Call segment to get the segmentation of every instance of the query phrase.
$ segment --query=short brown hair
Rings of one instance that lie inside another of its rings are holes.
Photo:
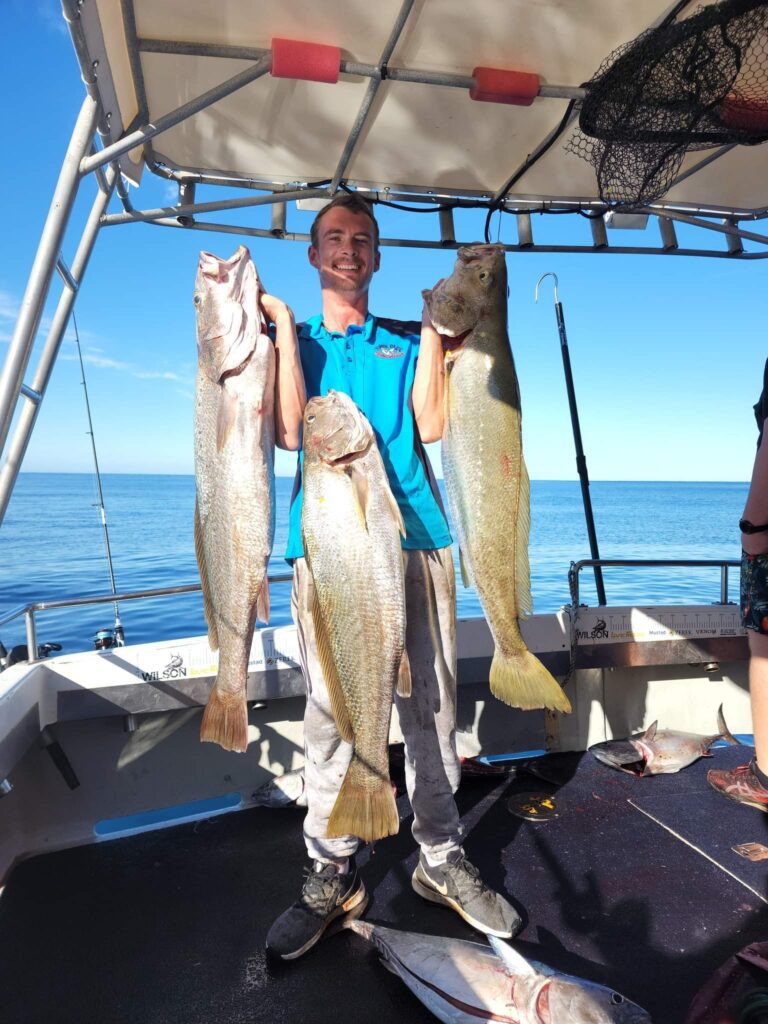
[[[374,228],[374,246],[377,251],[379,247],[379,231],[378,224],[374,215],[371,203],[354,193],[346,192],[340,192],[328,204],[319,211],[311,226],[311,244],[317,249],[319,242],[319,222],[324,215],[334,208],[345,208],[356,214],[362,214],[370,219]]]

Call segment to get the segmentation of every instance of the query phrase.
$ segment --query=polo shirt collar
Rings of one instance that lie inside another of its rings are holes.
[[[350,337],[358,334],[363,342],[370,342],[375,329],[375,317],[369,312],[363,325],[350,325],[345,336]],[[342,336],[337,332],[330,332],[324,327],[322,313],[310,318],[306,322],[311,337],[318,339],[336,336]]]

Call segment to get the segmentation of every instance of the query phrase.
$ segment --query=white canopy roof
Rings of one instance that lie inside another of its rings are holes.
[[[377,66],[403,6],[398,0],[85,0],[80,14],[89,60],[98,61],[96,86],[115,142],[131,127],[154,121],[246,69],[276,37],[337,46],[345,62]],[[429,189],[450,195],[493,195],[562,120],[569,99],[538,97],[529,107],[471,100],[468,89],[384,79],[342,176],[351,184],[414,194]],[[544,86],[578,87],[590,79],[607,54],[657,22],[676,5],[662,0],[415,0],[387,62],[388,68],[468,76],[479,66],[536,73]],[[144,162],[201,173],[203,178],[234,177],[265,184],[326,182],[333,177],[373,78],[344,72],[336,84],[273,77],[268,73],[123,156],[120,165],[128,177],[138,180]],[[687,177],[684,171],[703,162],[703,153],[690,153],[664,202],[696,209],[762,213],[768,206],[768,149],[739,146]],[[594,167],[565,149],[570,129],[516,183],[510,197],[540,201],[597,201]],[[245,59],[199,54],[211,46],[246,48]],[[696,12],[692,3],[679,16]],[[188,52],[155,52],[177,48]]]

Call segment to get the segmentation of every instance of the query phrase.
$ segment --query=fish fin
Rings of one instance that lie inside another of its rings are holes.
[[[572,710],[570,701],[560,685],[538,658],[525,648],[513,656],[504,655],[497,647],[494,654],[489,675],[491,692],[499,699],[510,706],[526,709],[546,708],[567,713]]]
[[[256,611],[258,619],[265,624],[269,624],[270,610],[270,601],[269,582],[265,571],[264,577],[257,599],[257,609]]]
[[[530,567],[528,550],[530,526],[530,485],[526,465],[521,455],[520,462],[520,481],[515,518],[516,526],[515,549],[515,586],[518,617],[525,618],[531,614],[533,609],[531,590]]]
[[[406,698],[411,696],[412,692],[412,682],[409,657],[407,652],[404,648],[400,664],[396,691],[398,696]]]
[[[215,742],[224,749],[237,752],[246,752],[248,745],[247,731],[248,727],[247,705],[244,691],[241,695],[221,694],[216,685],[213,686],[204,712],[201,725],[200,736],[201,741]]]
[[[210,587],[205,559],[202,528],[198,503],[196,499],[194,519],[195,550],[201,583],[205,617],[208,627],[208,642],[212,651],[218,650],[219,645],[217,628],[215,620],[213,603],[210,594]]]
[[[353,835],[368,843],[399,832],[399,817],[391,783],[387,776],[378,776],[354,753],[328,821],[326,832],[328,838]]]
[[[404,538],[406,537],[406,529],[402,513],[400,508],[388,483],[385,487],[385,494],[389,503],[392,514],[394,519],[397,524],[400,535]]]
[[[353,497],[357,506],[361,522],[368,530],[367,522],[368,510],[370,498],[370,490],[367,475],[357,467],[356,463],[350,463],[346,468],[346,472],[350,479]]]
[[[379,961],[380,965],[394,975],[400,977],[399,973],[393,965],[391,961],[386,958],[384,955],[379,956]]]
[[[228,391],[225,385],[219,388],[219,400],[216,427],[216,446],[217,452],[221,452],[228,440],[236,421],[238,404],[237,398]]]
[[[510,974],[520,977],[524,976],[533,977],[539,974],[531,963],[511,946],[496,936],[488,934],[488,939],[493,951],[502,962]]]
[[[312,606],[312,612],[318,656],[329,697],[333,716],[340,736],[347,742],[354,743],[354,733],[348,712],[342,687],[339,678],[316,590]]]
[[[653,741],[656,735],[658,725],[658,721],[654,721],[645,731],[640,738],[646,741]]]
[[[718,738],[722,738],[732,745],[743,745],[729,730],[724,718],[723,711],[723,705],[721,704],[718,710],[717,722],[720,733]]]
[[[463,551],[460,547],[459,552],[460,574],[461,572],[462,583],[465,588],[469,588],[473,586],[473,577],[467,565]]]

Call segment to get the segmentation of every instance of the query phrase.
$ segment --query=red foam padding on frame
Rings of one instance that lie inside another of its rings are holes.
[[[473,70],[474,85],[470,90],[470,96],[473,100],[529,106],[539,93],[540,81],[538,74],[483,67],[478,67]]]
[[[271,43],[272,53],[272,66],[271,73],[273,77],[286,78],[331,83],[337,83],[340,71],[341,52],[338,47],[321,44],[278,38],[273,38]]]

